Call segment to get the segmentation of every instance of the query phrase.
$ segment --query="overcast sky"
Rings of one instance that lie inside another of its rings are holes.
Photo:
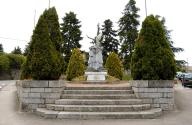
[[[38,20],[39,16],[48,6],[49,0],[0,0],[0,41],[3,45],[5,52],[11,52],[16,46],[20,46],[23,50],[30,39],[34,28],[34,15],[35,17],[35,24]],[[81,26],[82,36],[85,38],[80,42],[82,45],[82,50],[88,51],[90,46],[90,40],[85,36],[95,37],[97,30],[97,23],[103,24],[104,20],[108,19],[112,20],[117,30],[117,23],[122,14],[125,6],[129,0],[51,0],[51,6],[55,6],[57,10],[61,22],[62,22],[61,18],[65,17],[65,13],[72,11],[77,14],[77,18],[81,21],[82,28]],[[176,59],[182,59],[188,61],[191,66],[192,64],[192,47],[191,40],[192,18],[191,14],[192,10],[192,0],[147,0],[148,15],[153,14],[162,16],[166,18],[166,24],[169,30],[173,30],[171,34],[172,38],[175,43],[175,46],[183,47],[185,51],[181,53],[176,55]],[[140,9],[139,14],[141,17],[139,18],[141,24],[145,17],[145,0],[136,0],[136,6]]]

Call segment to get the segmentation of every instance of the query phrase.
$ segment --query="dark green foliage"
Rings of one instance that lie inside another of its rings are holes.
[[[70,59],[67,69],[66,73],[67,77],[67,80],[72,80],[74,78],[84,75],[85,66],[84,62],[83,55],[82,55],[80,50],[76,48],[77,49],[73,49],[72,54],[70,58]]]
[[[46,20],[43,15],[41,15],[34,31],[32,36],[32,40],[29,47],[29,54],[28,52],[26,63],[24,64],[22,77],[25,76],[31,76],[33,79],[38,80],[52,80],[57,79],[60,77],[61,71],[61,61],[57,51],[56,50],[53,43],[52,42],[49,37],[49,33],[48,26]]]
[[[43,14],[46,20],[48,26],[50,38],[54,46],[58,53],[57,53],[60,58],[60,63],[61,61],[62,69],[60,70],[63,70],[64,64],[64,62],[61,51],[62,49],[62,36],[61,34],[59,21],[57,12],[55,7],[51,7],[53,8],[49,8],[49,9],[44,11],[44,14]]]
[[[2,43],[1,45],[0,43],[0,53],[4,52],[3,47]]]
[[[82,46],[79,43],[80,40],[82,40],[80,28],[81,27],[80,22],[76,17],[76,16],[77,15],[72,12],[68,12],[70,13],[66,13],[65,17],[63,19],[63,23],[61,25],[61,30],[63,39],[62,48],[62,52],[64,56],[64,60],[65,64],[64,71],[66,71],[67,65],[68,65],[71,54],[72,53],[71,50],[75,48],[79,48]]]
[[[26,56],[26,60],[22,66],[22,69],[20,78],[21,80],[26,79],[32,79],[31,63],[32,62],[31,58],[32,60],[32,45],[30,44],[32,44],[31,40],[28,44],[27,46],[26,44],[26,47],[24,51],[24,56]]]
[[[25,56],[27,56],[29,52],[29,49],[30,41],[25,47],[23,54]]]
[[[107,70],[109,75],[113,76],[121,80],[123,76],[123,66],[118,56],[115,52],[111,52],[113,53],[110,53],[106,61],[105,67]]]
[[[20,78],[21,80],[28,79],[32,79],[31,65],[30,64],[31,61],[29,57],[28,56],[26,60],[22,66],[21,74]]]
[[[15,47],[13,51],[10,53],[15,54],[20,54],[21,56],[22,52],[21,49],[18,45],[17,47]]]
[[[6,54],[0,54],[0,73],[9,71],[10,67],[9,66],[10,62],[9,64],[9,59]]]
[[[187,62],[184,60],[176,60],[176,65],[177,71],[186,72],[186,66]]]
[[[131,68],[131,74],[134,80],[170,80],[174,78],[176,71],[176,66],[175,62],[174,55],[167,41],[165,31],[163,27],[161,22],[157,18],[152,15],[146,18],[142,25],[142,29],[141,30],[138,38],[136,42],[135,49],[132,57]]]
[[[103,47],[103,51],[102,51],[104,63],[105,63],[105,62],[107,58],[109,53],[113,52],[118,53],[118,49],[119,43],[117,39],[115,38],[117,35],[117,31],[113,30],[113,22],[109,19],[104,21],[104,25],[102,25],[102,29],[101,29],[103,34],[102,38],[104,39],[101,42],[101,46]]]
[[[46,20],[48,26],[50,38],[54,45],[56,50],[60,53],[61,51],[62,38],[60,30],[60,25],[58,19],[57,11],[56,11],[55,7],[51,7],[53,8],[49,8],[49,9],[44,11],[44,14],[43,14]]]
[[[124,15],[120,18],[119,23],[119,33],[121,45],[121,50],[120,54],[122,59],[123,59],[123,63],[124,67],[126,70],[130,68],[130,64],[133,51],[135,43],[135,41],[138,36],[138,32],[137,28],[139,25],[139,20],[138,22],[139,15],[137,14],[139,10],[135,5],[137,5],[136,4],[135,0],[130,0],[128,4],[126,5],[123,13]]]

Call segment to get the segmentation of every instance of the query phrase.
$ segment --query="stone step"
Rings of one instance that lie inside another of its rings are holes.
[[[76,87],[74,86],[72,87],[65,87],[65,90],[129,90],[133,89],[130,87],[126,87],[116,86],[118,87],[114,86],[88,86],[82,87],[84,86],[80,86]]]
[[[61,97],[61,99],[132,99],[137,97],[133,94],[120,94],[116,95],[112,94],[108,95],[103,95],[89,94],[79,94],[81,95],[73,94],[62,94]]]
[[[138,99],[103,99],[105,100],[99,99],[58,99],[60,100],[56,100],[55,103],[55,104],[60,105],[132,105],[141,104],[142,102],[142,100]]]
[[[133,90],[65,90],[64,89],[63,94],[133,94]]]
[[[149,110],[150,108],[150,104],[146,104],[134,105],[59,105],[51,104],[47,104],[47,109],[52,110],[59,111],[76,112],[121,112],[136,111]]]
[[[68,119],[152,119],[157,117],[161,115],[162,114],[162,110],[159,108],[142,111],[136,112],[72,112],[56,111],[50,110],[43,108],[37,108],[36,113],[41,116],[47,118],[51,118]]]

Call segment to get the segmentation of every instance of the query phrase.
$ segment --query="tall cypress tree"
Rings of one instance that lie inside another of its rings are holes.
[[[49,9],[44,11],[44,14],[43,14],[46,20],[48,26],[50,38],[54,45],[57,51],[60,53],[61,51],[62,38],[60,30],[60,25],[58,19],[58,15],[56,10],[55,7],[51,7],[53,8],[49,8]]]
[[[139,26],[139,22],[138,20],[139,16],[138,14],[139,8],[136,7],[136,3],[135,0],[130,0],[127,5],[126,5],[123,13],[124,15],[120,18],[119,23],[119,32],[120,40],[122,44],[121,45],[121,51],[120,53],[123,60],[123,63],[124,67],[126,70],[130,68],[131,57],[133,52],[135,41],[138,36],[138,32],[137,27]]]
[[[117,39],[115,38],[117,35],[117,31],[113,30],[113,22],[109,19],[108,19],[104,21],[104,25],[102,25],[102,29],[101,29],[103,34],[102,38],[104,39],[101,41],[101,45],[103,48],[102,55],[103,53],[103,58],[104,62],[105,62],[107,58],[109,53],[114,52],[117,54],[118,52],[118,47],[119,43]]]
[[[131,74],[133,78],[134,79],[139,80],[143,79],[144,80],[170,80],[174,78],[176,70],[174,55],[167,40],[165,31],[160,20],[152,15],[146,18],[142,24],[142,28],[139,34],[139,36],[136,42],[135,49],[132,57],[131,68]]]
[[[60,77],[61,71],[60,59],[56,50],[53,43],[52,43],[50,39],[49,34],[48,26],[46,20],[42,14],[39,19],[35,29],[33,33],[31,42],[29,46],[29,53],[28,53],[26,62],[24,66],[23,72],[21,72],[25,74],[21,75],[25,77],[24,78],[28,76],[32,77],[33,79],[42,80],[57,79]]]
[[[70,13],[66,13],[65,17],[63,19],[63,23],[61,25],[61,30],[63,39],[62,48],[62,52],[64,56],[65,64],[64,71],[66,71],[68,63],[69,63],[69,60],[72,53],[72,49],[76,48],[80,48],[81,46],[79,42],[81,40],[82,40],[80,27],[81,27],[80,22],[77,18],[75,13],[74,15],[74,12],[68,12]]]

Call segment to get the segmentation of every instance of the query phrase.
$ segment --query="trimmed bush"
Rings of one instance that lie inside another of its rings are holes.
[[[80,50],[76,48],[77,49],[73,49],[72,54],[70,58],[66,73],[67,77],[67,80],[72,80],[74,78],[84,75],[85,66],[84,62],[83,55],[82,55]]]
[[[0,71],[4,71],[6,72],[12,69],[21,69],[22,66],[25,61],[25,57],[21,55],[11,54],[1,53],[0,56]]]
[[[174,56],[172,51],[167,41],[164,28],[163,27],[161,22],[157,18],[152,15],[146,18],[142,24],[142,28],[136,41],[136,43],[134,51],[132,58],[131,67],[131,74],[134,80],[171,80],[174,78],[176,71],[176,66]]]
[[[105,67],[107,70],[109,75],[113,76],[121,80],[123,75],[123,66],[118,56],[115,52],[111,52],[113,53],[110,53],[106,61]]]
[[[7,56],[9,59],[10,65],[10,69],[21,69],[22,66],[26,59],[25,56],[17,54],[7,54]]]
[[[10,67],[9,66],[10,62],[9,64],[9,59],[6,54],[0,54],[0,74],[1,72],[5,72],[9,71]]]

